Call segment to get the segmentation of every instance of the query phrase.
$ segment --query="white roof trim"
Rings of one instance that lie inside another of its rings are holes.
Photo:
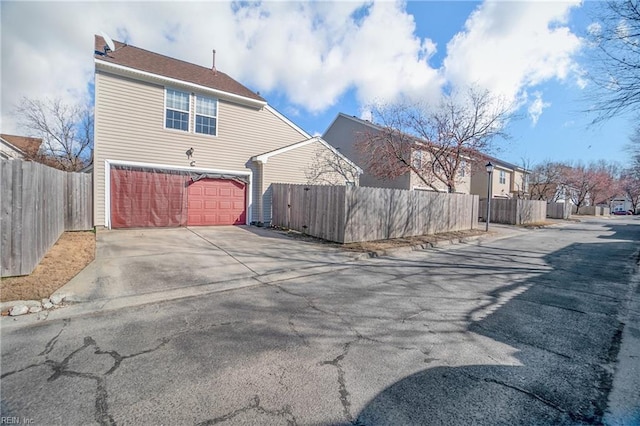
[[[168,170],[185,171],[219,173],[224,174],[248,176],[251,175],[251,171],[237,171],[217,169],[205,168],[182,166],[174,166],[162,164],[117,160],[104,160],[110,165],[116,165],[136,167]]]
[[[159,81],[166,84],[173,84],[191,88],[196,90],[214,95],[221,98],[231,100],[256,107],[263,107],[267,106],[267,102],[257,100],[220,90],[181,80],[152,73],[125,66],[104,61],[96,58],[94,60],[97,68],[112,71],[118,71],[124,73],[132,74],[145,79],[150,80]]]
[[[265,164],[270,157],[296,149],[310,144],[315,142],[315,138],[310,138],[300,142],[289,145],[269,152],[252,157],[251,160]]]
[[[339,156],[358,171],[359,175],[363,173],[362,169],[328,143],[318,136],[299,142],[259,155],[252,157],[250,160],[266,164],[269,158],[295,149],[300,148],[315,142],[319,142],[326,148],[330,150],[335,154]]]
[[[373,128],[372,129],[380,131],[385,129],[385,126],[382,126],[374,123],[368,120],[366,120],[350,115],[341,112],[335,117],[334,122],[338,120],[341,116],[344,118],[359,124],[369,127]]]
[[[20,148],[3,138],[1,137],[0,136],[0,141],[4,144],[10,149],[11,149],[24,156],[26,156],[26,152],[25,152]]]
[[[279,112],[274,108],[269,105],[265,105],[265,109],[269,111],[275,115],[280,119],[293,128],[305,137],[307,138],[311,138],[311,135],[298,126]]]

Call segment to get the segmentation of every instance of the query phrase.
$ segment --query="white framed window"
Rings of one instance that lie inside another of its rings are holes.
[[[423,164],[423,151],[418,149],[417,149],[412,152],[413,167],[416,169],[421,169]]]
[[[217,117],[218,103],[217,99],[201,96],[196,96],[195,118],[194,129],[195,133],[217,136]]]
[[[502,184],[506,184],[506,172],[502,170],[500,170],[499,177],[499,183]]]
[[[167,88],[165,92],[165,127],[171,129],[175,129],[189,132],[190,95],[189,93]]]
[[[467,164],[464,160],[460,162],[459,169],[458,173],[460,177],[465,177],[466,175],[466,170]]]

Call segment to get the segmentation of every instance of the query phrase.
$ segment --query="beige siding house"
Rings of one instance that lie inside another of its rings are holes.
[[[485,162],[491,162],[494,166],[491,178],[491,198],[526,198],[529,192],[528,183],[528,176],[529,172],[523,168],[507,162],[485,155]],[[471,183],[470,190],[471,194],[479,195],[481,199],[487,197],[489,177],[483,164],[478,164],[478,167],[474,167],[471,177]]]
[[[364,169],[360,179],[360,186],[413,190],[434,190],[428,186],[413,172],[408,172],[394,179],[381,179],[368,172],[364,165],[363,157],[356,148],[356,142],[366,135],[374,135],[381,132],[382,128],[366,120],[344,114],[340,112],[321,137],[347,157],[353,160],[360,167]],[[456,193],[469,193],[471,184],[470,173],[471,167],[465,162],[460,171],[456,184]],[[433,183],[441,192],[447,192],[447,186],[438,180]],[[421,156],[423,162],[429,160]]]
[[[95,36],[95,78],[94,217],[97,226],[115,227],[163,226],[268,223],[271,218],[270,187],[272,183],[309,183],[308,175],[317,151],[335,152],[324,140],[311,136],[267,104],[266,100],[216,69],[198,66],[117,42],[112,52],[101,37]],[[332,177],[332,183],[345,184],[348,179],[336,172]],[[358,168],[346,158],[336,151],[358,176]]]

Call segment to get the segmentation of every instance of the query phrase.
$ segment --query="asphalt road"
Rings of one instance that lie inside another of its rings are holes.
[[[603,421],[612,387],[630,372],[616,370],[621,343],[629,328],[630,301],[639,295],[637,272],[640,231],[639,218],[620,218],[524,232],[511,238],[356,262],[316,274],[249,288],[22,326],[3,325],[1,347],[1,413],[35,425],[144,424],[314,424],[419,425],[518,424],[597,424]],[[640,398],[625,392],[626,402],[613,401],[619,414],[640,420]]]

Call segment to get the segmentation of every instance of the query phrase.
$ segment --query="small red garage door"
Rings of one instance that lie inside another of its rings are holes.
[[[237,225],[246,223],[246,184],[238,181],[221,179],[203,179],[190,183],[188,191],[188,216],[187,223],[189,226],[200,225]]]
[[[142,170],[111,168],[111,224],[113,228],[146,227],[171,227],[184,226],[186,222],[184,192],[189,176],[169,173],[156,173]]]

